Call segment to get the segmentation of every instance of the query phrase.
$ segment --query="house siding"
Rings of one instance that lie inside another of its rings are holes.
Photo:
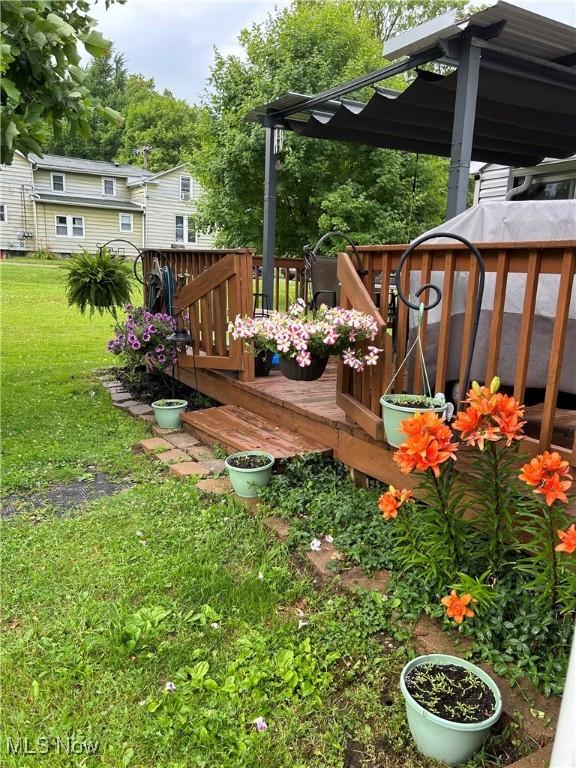
[[[40,192],[53,192],[51,177],[53,173],[65,175],[65,194],[96,198],[102,198],[106,200],[130,201],[131,197],[125,178],[87,174],[68,171],[52,171],[38,168],[34,173],[35,189]],[[116,196],[102,195],[102,178],[114,178],[116,182]]]
[[[132,242],[138,247],[143,247],[143,215],[139,212],[133,212],[133,233],[124,233],[120,232],[119,211],[112,210],[78,207],[68,205],[46,204],[39,203],[37,207],[38,215],[39,242],[41,248],[46,248],[55,252],[68,254],[80,251],[84,248],[91,252],[95,251],[97,246],[115,238],[124,238]],[[77,238],[56,236],[56,215],[65,215],[83,217],[85,226],[85,238]],[[131,249],[127,246],[126,251],[127,255],[131,255]],[[116,245],[121,248],[121,243]]]
[[[0,203],[6,204],[7,214],[7,222],[0,222],[0,249],[8,251],[26,251],[36,249],[35,233],[34,204],[31,197],[34,182],[31,163],[20,154],[15,154],[12,166],[0,166]],[[20,235],[24,232],[31,232],[33,237],[24,239]]]
[[[512,185],[512,172],[511,167],[491,164],[481,170],[479,177],[475,185],[474,204],[501,200],[505,200],[507,193]]]
[[[175,219],[176,215],[193,216],[195,208],[195,203],[202,194],[202,189],[196,180],[192,178],[191,185],[191,201],[184,201],[180,200],[180,175],[191,175],[183,168],[178,168],[145,184],[146,206],[146,247],[166,248],[176,244]],[[207,233],[199,233],[198,243],[177,243],[187,248],[209,248],[213,247],[214,240],[212,235]],[[133,197],[134,203],[140,201]]]
[[[176,216],[193,216],[195,204],[202,194],[202,189],[185,165],[151,177],[154,181],[143,181],[128,187],[128,181],[136,178],[141,169],[134,168],[134,177],[115,176],[112,169],[107,173],[70,169],[66,167],[68,158],[60,158],[64,167],[58,170],[57,157],[51,157],[56,170],[40,167],[17,152],[11,166],[0,166],[0,201],[7,206],[7,222],[0,222],[0,249],[7,251],[31,252],[41,248],[50,249],[57,253],[68,254],[83,248],[93,251],[98,244],[117,238],[125,238],[139,247],[169,248],[174,245],[189,248],[213,248],[213,236],[199,232],[197,243],[176,242]],[[56,236],[55,219],[56,215],[84,217],[86,235],[82,238]],[[133,232],[121,233],[118,207],[127,203],[139,205],[143,210],[133,210]],[[191,176],[190,201],[180,201],[180,179],[182,175]],[[102,188],[104,178],[114,178],[116,183],[116,195],[103,195]],[[52,189],[52,173],[65,175],[65,189],[56,191]],[[81,198],[90,198],[93,205],[105,201],[109,208],[86,207],[79,204]],[[46,198],[52,194],[70,198],[70,203]],[[32,232],[32,237],[24,239],[17,236],[24,231]],[[44,195],[44,201],[35,199],[34,195]]]

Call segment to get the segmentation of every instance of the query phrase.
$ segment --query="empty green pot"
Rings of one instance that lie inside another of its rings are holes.
[[[179,428],[181,424],[181,416],[187,408],[188,402],[182,399],[165,399],[153,402],[152,406],[157,424],[162,428],[170,429]]]
[[[244,498],[254,498],[258,496],[258,490],[268,485],[270,481],[273,467],[275,460],[273,456],[263,451],[243,451],[228,456],[225,461],[225,465],[233,487],[237,495]],[[264,456],[269,460],[264,466],[256,468],[241,468],[230,465],[229,461],[234,458],[244,456]]]
[[[418,657],[408,663],[401,672],[400,687],[405,700],[407,717],[411,733],[418,748],[424,755],[444,762],[450,765],[456,765],[466,761],[481,747],[491,728],[499,719],[502,708],[501,696],[497,685],[488,674],[474,664],[460,658],[442,654],[431,654]],[[449,721],[435,715],[425,709],[413,699],[406,686],[405,679],[409,672],[415,668],[425,664],[453,664],[469,670],[479,677],[492,691],[495,701],[495,712],[487,719],[477,723],[462,723]]]

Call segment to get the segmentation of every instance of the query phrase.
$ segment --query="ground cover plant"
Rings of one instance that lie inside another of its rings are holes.
[[[295,462],[283,476],[276,477],[263,495],[269,504],[294,521],[294,542],[307,546],[328,535],[347,558],[369,569],[386,568],[393,572],[390,594],[400,617],[414,620],[423,610],[473,641],[472,657],[491,662],[496,672],[516,680],[525,676],[546,693],[562,693],[576,608],[576,531],[563,509],[571,483],[568,464],[556,454],[547,452],[529,461],[518,456],[514,446],[522,441],[522,408],[510,397],[499,394],[497,380],[491,388],[475,385],[453,426],[469,446],[465,474],[466,486],[458,474],[456,456],[468,450],[454,439],[453,430],[434,413],[420,413],[403,423],[408,436],[394,456],[402,471],[420,473],[420,502],[416,502],[411,491],[389,487],[362,491],[355,488],[336,464],[319,466],[313,461]],[[471,508],[475,514],[474,525],[465,515]]]

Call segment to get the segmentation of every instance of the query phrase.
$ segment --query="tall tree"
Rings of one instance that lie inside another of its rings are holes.
[[[196,144],[197,109],[186,102],[175,98],[168,90],[160,94],[154,91],[147,93],[138,92],[138,83],[134,82],[129,89],[128,103],[123,113],[125,123],[121,139],[121,145],[116,157],[118,161],[144,165],[144,156],[134,154],[138,148],[145,146],[150,148],[147,158],[148,168],[154,172],[179,164],[194,151]]]
[[[291,7],[240,35],[244,57],[216,55],[209,91],[199,125],[199,147],[193,154],[193,166],[206,191],[199,209],[201,225],[218,231],[221,244],[261,246],[263,201],[264,133],[259,125],[245,122],[245,115],[256,106],[286,92],[315,93],[382,66],[382,46],[377,26],[369,14],[358,13],[354,2],[318,2],[295,0]],[[446,161],[420,156],[417,167],[415,156],[350,144],[307,139],[287,131],[279,174],[277,218],[277,253],[300,253],[304,244],[315,240],[321,233],[336,225],[360,241],[405,241],[408,236],[440,222],[444,207],[443,191],[446,181]],[[406,82],[400,77],[394,84],[403,88]],[[369,98],[370,90],[355,96]]]
[[[80,60],[78,46],[81,42],[89,54],[95,57],[105,56],[112,46],[95,28],[95,20],[89,15],[90,3],[85,0],[3,0],[0,33],[1,56],[0,73],[1,135],[2,162],[10,163],[15,150],[41,152],[50,127],[57,130],[65,117],[72,131],[86,137],[90,129],[90,119],[95,112],[112,120],[118,120],[119,116],[111,108],[101,105],[86,86],[84,72],[79,66]],[[106,0],[107,6],[115,0]]]
[[[123,125],[110,122],[95,110],[89,121],[89,133],[86,137],[74,132],[69,122],[65,119],[61,129],[46,146],[46,151],[62,155],[82,157],[97,160],[112,160],[119,150],[122,142]],[[84,82],[89,91],[104,106],[121,113],[126,109],[128,98],[128,74],[123,54],[111,52],[86,66]]]

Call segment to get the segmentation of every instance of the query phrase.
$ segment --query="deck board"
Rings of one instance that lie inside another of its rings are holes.
[[[185,429],[208,443],[217,444],[230,451],[253,450],[265,450],[278,459],[289,459],[306,452],[318,453],[328,457],[332,452],[331,448],[315,440],[283,427],[255,413],[233,405],[226,405],[183,414],[182,419]]]

